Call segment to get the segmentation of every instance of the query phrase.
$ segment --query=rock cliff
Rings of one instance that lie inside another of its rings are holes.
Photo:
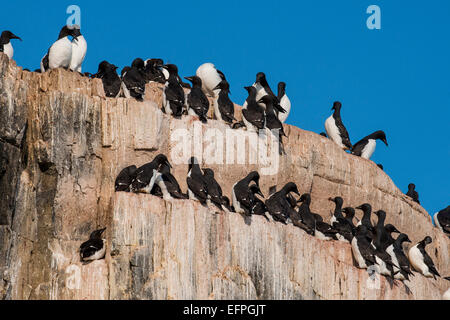
[[[434,242],[427,248],[442,276],[450,275],[450,239],[433,226],[427,212],[401,192],[387,175],[372,162],[346,153],[329,140],[313,133],[286,124],[285,155],[281,159],[277,170],[267,170],[272,165],[262,163],[257,144],[232,145],[219,143],[231,132],[224,123],[211,119],[204,125],[191,116],[174,119],[160,112],[161,86],[148,85],[144,102],[120,98],[105,98],[101,81],[88,79],[64,70],[53,70],[44,74],[25,72],[0,53],[0,298],[9,299],[440,299],[449,284],[444,280],[427,279],[418,274],[408,283],[413,295],[407,295],[401,283],[392,290],[382,276],[378,287],[371,286],[367,271],[354,268],[350,244],[325,242],[308,235],[292,225],[286,226],[260,217],[244,218],[238,214],[227,214],[189,200],[166,201],[150,195],[113,192],[115,177],[122,168],[131,164],[140,165],[150,161],[159,153],[165,153],[174,166],[173,173],[185,191],[187,166],[181,159],[182,147],[193,150],[205,166],[213,168],[226,196],[230,196],[232,185],[252,170],[266,171],[261,178],[262,192],[267,195],[270,187],[292,181],[296,182],[301,192],[311,192],[312,209],[328,220],[333,206],[327,197],[340,195],[350,207],[366,202],[387,212],[387,223],[392,223],[415,242],[430,234]],[[106,226],[107,258],[86,265],[80,264],[78,248],[95,228]],[[203,140],[211,131],[216,139],[215,143]],[[227,165],[221,164],[221,154],[230,157]],[[234,158],[233,153],[246,155],[247,159]],[[245,130],[234,130],[239,135],[245,135]]]

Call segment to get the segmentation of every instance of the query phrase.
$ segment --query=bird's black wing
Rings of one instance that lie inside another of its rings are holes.
[[[88,257],[92,255],[97,251],[103,248],[103,240],[99,239],[91,239],[81,244],[80,249],[80,253],[82,257]]]
[[[219,110],[224,121],[231,123],[234,120],[236,120],[234,116],[234,105],[232,101],[229,98],[227,94],[221,94],[223,93],[219,94],[218,102]]]
[[[431,258],[425,250],[425,249],[421,250],[420,250],[423,255],[424,259],[424,262],[428,267],[430,271],[433,275],[441,277],[437,270],[434,264],[434,263]]]
[[[134,68],[131,68],[125,75],[123,81],[130,92],[131,96],[138,99],[142,99],[142,95],[144,95],[145,91],[145,84],[146,84],[144,75],[138,70]]]
[[[247,107],[247,109],[242,110],[243,115],[247,121],[248,121],[259,129],[263,129],[265,121],[264,114],[259,112],[250,112]]]
[[[224,73],[217,69],[216,69],[222,80],[226,80],[226,78],[224,74]]]
[[[201,90],[202,89],[193,88],[188,96],[188,103],[189,107],[191,107],[204,123],[206,120],[206,115],[209,109],[209,101],[205,95]]]
[[[342,142],[350,151],[352,148],[352,144],[351,144],[348,132],[343,123],[341,119],[339,118],[340,119],[336,119],[336,124],[338,128]]]
[[[362,139],[354,145],[353,146],[351,150],[352,154],[353,154],[357,156],[361,156],[363,150],[366,144],[367,140],[363,139]]]
[[[49,54],[47,51],[47,53],[42,60],[42,65],[44,69],[45,70],[40,70],[46,72],[49,68]]]
[[[201,200],[201,202],[205,202],[207,198],[207,189],[203,180],[204,179],[195,179],[195,180],[191,177],[187,177],[187,184],[189,188],[194,194],[195,196]]]

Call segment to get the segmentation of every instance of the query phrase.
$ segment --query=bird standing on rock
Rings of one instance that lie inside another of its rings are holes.
[[[216,98],[214,100],[214,114],[217,120],[224,121],[230,124],[235,120],[234,113],[234,103],[230,100],[229,95],[229,85],[226,80],[222,80],[214,89],[219,91]]]
[[[184,78],[192,82],[192,88],[187,98],[188,114],[191,115],[198,116],[203,123],[208,122],[206,117],[209,110],[209,101],[205,94],[203,93],[202,88],[202,80],[197,76],[193,76]]]
[[[424,239],[409,249],[408,256],[410,262],[414,269],[422,274],[426,277],[430,278],[432,277],[436,280],[436,276],[440,278],[440,275],[436,269],[434,264],[431,258],[428,254],[425,249],[426,245],[430,244],[432,242],[432,238],[430,236],[426,236]]]
[[[162,104],[163,110],[166,114],[172,115],[177,118],[181,117],[183,113],[185,106],[185,99],[186,101],[185,93],[178,79],[178,69],[176,65],[171,64],[163,65],[163,70],[165,70],[169,73],[163,90]]]
[[[325,125],[326,132],[328,137],[333,141],[340,147],[345,150],[352,150],[352,145],[350,141],[349,135],[342,121],[340,113],[342,106],[340,102],[336,101],[333,105],[332,109],[335,112],[326,120]]]
[[[295,183],[289,182],[279,191],[275,193],[267,199],[265,203],[268,211],[275,221],[278,221],[286,224],[287,220],[291,215],[291,211],[294,210],[290,204],[287,199],[287,195],[292,192],[298,195],[300,195],[297,187]]]
[[[106,250],[106,240],[102,239],[102,235],[106,228],[102,228],[91,233],[89,240],[81,244],[80,249],[80,257],[82,262],[85,262],[97,260],[104,258]]]
[[[134,164],[123,169],[116,178],[115,183],[115,190],[116,192],[121,191],[129,192],[131,187],[131,185],[136,176],[137,168]]]
[[[10,40],[15,39],[22,41],[23,40],[19,37],[15,35],[10,31],[3,31],[0,37],[0,52],[6,53],[5,54],[9,57],[7,58],[12,59],[14,54],[14,50]]]
[[[76,28],[65,26],[61,29],[57,41],[53,43],[46,54],[41,61],[41,74],[51,69],[62,68],[69,69],[72,59],[72,43],[69,39],[69,36],[72,36],[74,40],[77,39],[78,32]]]
[[[265,115],[263,107],[259,106],[256,101],[256,88],[252,86],[249,87],[244,87],[248,92],[248,97],[246,101],[247,105],[245,109],[242,109],[243,121],[248,131],[257,132],[265,127]]]
[[[408,192],[405,194],[410,197],[411,197],[413,201],[419,204],[420,204],[419,198],[419,194],[418,193],[415,189],[415,184],[411,183],[408,186]]]
[[[202,170],[204,174],[204,179],[206,183],[208,198],[207,202],[208,204],[212,203],[216,206],[221,210],[223,210],[222,204],[223,205],[224,204],[223,200],[223,196],[221,187],[217,181],[214,176],[214,172],[211,168],[206,168]]]
[[[118,67],[106,61],[102,61],[99,65],[97,73],[92,76],[92,78],[100,78],[102,81],[105,94],[106,97],[112,97],[114,98],[119,96],[121,87],[121,80],[116,71]]]
[[[277,97],[279,101],[280,106],[286,111],[284,113],[280,112],[278,115],[279,120],[283,123],[285,123],[289,115],[291,108],[291,104],[290,100],[286,94],[286,86],[285,82],[279,82],[278,87],[278,93]]]
[[[434,218],[435,225],[442,231],[446,234],[450,236],[450,206],[446,207],[446,208],[441,210],[435,214],[433,220]]]
[[[234,184],[232,188],[232,200],[233,206],[236,212],[247,216],[251,215],[254,202],[254,195],[249,186],[252,181],[259,187],[259,181],[260,177],[258,171],[252,171],[243,179]]]
[[[132,183],[131,190],[134,192],[146,193],[150,194],[153,188],[155,181],[158,176],[157,170],[160,168],[161,164],[165,164],[171,167],[171,166],[166,156],[162,154],[158,154],[153,160],[153,161],[142,166],[137,169],[135,178]]]
[[[123,92],[125,97],[128,98],[132,97],[139,101],[143,101],[143,97],[145,93],[145,88],[146,80],[144,70],[144,61],[140,58],[136,58],[133,62],[131,68],[129,68],[122,70],[123,75],[122,78],[122,86]]]
[[[356,143],[353,147],[351,151],[353,155],[359,156],[366,159],[370,159],[376,147],[376,140],[380,140],[383,141],[388,147],[388,145],[385,133],[383,131],[379,130],[367,136]]]
[[[188,193],[189,199],[194,200],[200,201],[204,206],[207,203],[208,195],[207,183],[203,174],[200,168],[198,161],[195,157],[191,157],[189,161],[189,165],[187,179],[186,179],[188,187]]]

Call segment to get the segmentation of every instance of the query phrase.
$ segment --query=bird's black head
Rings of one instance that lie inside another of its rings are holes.
[[[320,135],[326,138],[327,138],[327,134],[325,132],[321,132]]]
[[[258,172],[257,171],[253,171],[251,172],[247,175],[246,180],[250,183],[252,181],[254,181],[255,182],[257,186],[259,186],[259,182],[260,176]]]
[[[0,42],[1,44],[5,44],[9,42],[9,40],[14,39],[18,39],[22,41],[22,39],[14,34],[10,31],[3,31],[0,37],[1,41]]]
[[[167,70],[169,73],[170,74],[176,76],[178,75],[178,69],[176,65],[172,64],[167,64],[162,67]]]
[[[222,80],[213,90],[217,90],[221,89],[220,90],[229,92],[229,84],[226,80]]]
[[[399,233],[400,235],[400,232],[396,227],[391,224],[387,224],[386,226],[385,224],[385,228],[387,232],[392,233]]]
[[[278,86],[278,90],[279,92],[282,91],[284,92],[286,88],[286,83],[284,82],[279,82]]]
[[[408,185],[408,190],[415,190],[415,186],[416,188],[415,184],[411,183]]]
[[[249,94],[249,95],[253,95],[256,96],[257,91],[255,87],[251,86],[244,87]]]
[[[342,210],[345,214],[346,212],[346,217],[348,217],[353,218],[355,214],[355,212],[354,208],[350,207],[346,207]]]
[[[251,184],[249,188],[250,190],[253,194],[257,194],[264,198],[264,196],[261,190],[260,191],[260,187],[256,184]]]
[[[275,97],[271,95],[265,95],[258,101],[256,102],[259,103],[265,104],[267,110],[270,111],[274,106],[276,102],[277,104],[276,97]]]
[[[397,237],[397,241],[401,242],[399,243],[407,242],[411,243],[411,241],[408,236],[407,234],[402,233]]]
[[[302,194],[299,200],[298,201],[298,202],[302,202],[306,204],[310,204],[311,202],[311,197],[309,193],[304,193],[306,194]]]
[[[104,229],[100,229],[95,231],[91,233],[90,238],[90,239],[94,240],[92,239],[101,239],[101,237],[103,233],[106,229],[107,228],[102,228]]]
[[[377,164],[378,167],[382,170],[384,170],[384,168],[382,164]]]
[[[338,206],[342,206],[343,204],[343,199],[341,197],[337,196],[338,197],[331,197],[327,200],[329,200],[333,202]]]
[[[223,204],[227,205],[225,206],[230,206],[230,201],[228,197],[226,196],[222,196],[222,200]]]
[[[214,175],[214,171],[212,169],[208,168],[204,168],[203,171],[204,175],[207,177],[212,177],[213,179]]]
[[[145,62],[141,58],[138,58],[134,59],[131,66],[134,68],[136,68],[140,70],[143,70],[145,66]]]
[[[332,111],[333,110],[340,111],[342,106],[341,102],[337,101],[333,103]]]
[[[265,74],[262,72],[258,72],[256,76],[256,83],[258,83],[263,84],[267,82]]]
[[[379,210],[373,213],[380,219],[383,218],[383,220],[386,216],[386,212],[382,210]]]
[[[283,188],[283,189],[286,194],[292,192],[300,196],[297,186],[294,182],[288,182]]]
[[[184,78],[187,80],[191,82],[192,82],[193,86],[197,87],[201,87],[202,85],[202,83],[201,78],[195,75],[194,76],[186,77]]]
[[[61,39],[68,36],[72,36],[75,40],[78,37],[79,29],[76,28],[75,25],[73,26],[64,25],[66,26],[62,27],[61,31],[60,31],[58,39]]]
[[[148,65],[154,69],[157,69],[163,67],[163,60],[158,58],[153,58],[155,59],[149,59],[147,62]]]
[[[371,212],[372,208],[370,204],[366,203],[363,204],[355,208],[358,209],[359,209],[363,211],[364,212]]]
[[[172,168],[172,167],[169,162],[167,158],[164,154],[160,154],[156,156],[152,162],[154,163],[157,169],[159,169],[162,164],[164,164]]]
[[[80,26],[78,25],[74,25],[70,27],[68,27],[73,29],[72,35],[75,39],[82,35],[81,32]]]
[[[373,139],[378,139],[384,142],[387,147],[388,145],[388,144],[386,136],[387,135],[383,132],[385,131],[380,130],[375,132],[371,135]]]
[[[430,236],[426,236],[421,242],[425,244],[423,245],[426,245],[432,243],[432,238]]]

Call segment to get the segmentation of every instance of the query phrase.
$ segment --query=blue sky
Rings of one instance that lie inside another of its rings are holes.
[[[423,206],[432,214],[450,204],[450,137],[449,130],[450,108],[450,49],[448,16],[450,12],[449,0],[411,1],[350,0],[346,1],[225,1],[75,1],[18,1],[3,2],[0,14],[0,30],[9,29],[23,38],[24,42],[15,42],[15,59],[20,66],[32,69],[38,68],[40,60],[67,20],[66,8],[73,3],[80,7],[82,31],[88,42],[88,52],[83,71],[95,72],[99,62],[105,59],[121,67],[129,65],[135,57],[149,58],[158,57],[178,65],[182,77],[192,75],[201,63],[212,62],[225,73],[231,85],[232,99],[240,105],[246,98],[244,86],[253,83],[257,72],[264,71],[273,89],[279,81],[285,81],[293,109],[287,123],[316,132],[324,131],[324,121],[330,114],[333,101],[338,100],[343,103],[342,116],[353,143],[380,128],[386,132],[389,146],[379,143],[372,160],[382,164],[397,186],[406,193],[408,183],[415,182]],[[376,3],[381,9],[381,30],[369,30],[366,26],[366,7]]]

